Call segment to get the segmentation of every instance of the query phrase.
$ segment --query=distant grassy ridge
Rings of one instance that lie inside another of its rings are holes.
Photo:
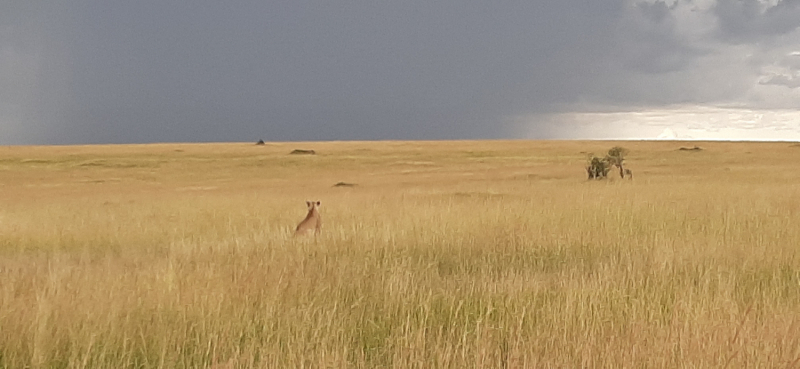
[[[60,147],[7,147],[0,151],[0,368],[201,368],[223,363],[236,368],[325,367],[397,368],[578,367],[800,367],[800,173],[796,170],[800,152],[786,143],[701,142],[702,152],[681,152],[677,142],[455,141],[451,142],[349,142],[242,144],[181,144]],[[584,152],[600,153],[617,144],[631,150],[625,162],[636,174],[635,180],[586,181]],[[305,214],[305,200],[322,201],[323,233],[318,239],[292,237],[292,230]],[[288,155],[296,148],[315,150],[316,155]],[[333,187],[338,182],[357,183],[356,187]]]

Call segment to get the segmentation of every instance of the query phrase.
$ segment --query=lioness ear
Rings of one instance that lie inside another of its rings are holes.
[[[310,201],[306,201],[307,206],[309,206],[310,207],[312,203]]]
[[[319,202],[318,200],[316,203],[317,206],[320,206],[321,204],[320,200]]]

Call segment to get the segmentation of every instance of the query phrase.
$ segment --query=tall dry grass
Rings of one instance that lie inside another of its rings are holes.
[[[348,367],[547,368],[576,367],[800,367],[800,190],[795,169],[800,150],[787,144],[703,143],[703,152],[677,152],[677,142],[628,142],[635,180],[585,181],[581,151],[601,152],[616,142],[503,142],[331,143],[113,146],[81,147],[11,147],[0,150],[0,368],[177,368],[218,367],[255,368]],[[293,238],[291,230],[305,215],[304,200],[321,200],[324,229],[319,238]],[[300,157],[286,155],[292,148],[314,148],[320,155]],[[332,188],[339,180],[359,184],[353,188]]]

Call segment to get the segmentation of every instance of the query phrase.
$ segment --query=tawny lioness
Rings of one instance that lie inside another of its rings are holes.
[[[320,233],[322,224],[322,219],[320,213],[319,214],[320,201],[312,202],[314,201],[306,201],[308,209],[308,213],[304,220],[299,223],[295,231],[295,235],[301,235],[308,234],[312,232],[316,235]]]

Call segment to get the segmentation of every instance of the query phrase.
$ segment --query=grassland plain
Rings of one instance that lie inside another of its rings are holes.
[[[178,144],[56,147],[0,147],[0,368],[461,368],[617,368],[800,367],[800,148],[787,143],[698,143],[704,151],[678,151],[681,142],[461,141],[457,142],[339,142],[243,144]],[[586,181],[584,152],[602,153],[615,144],[631,149],[627,160],[636,180]],[[293,227],[305,216],[305,200],[322,201],[323,233],[317,238],[292,238]],[[317,156],[287,155],[295,148],[316,150]],[[356,183],[356,187],[334,188],[336,182]]]

